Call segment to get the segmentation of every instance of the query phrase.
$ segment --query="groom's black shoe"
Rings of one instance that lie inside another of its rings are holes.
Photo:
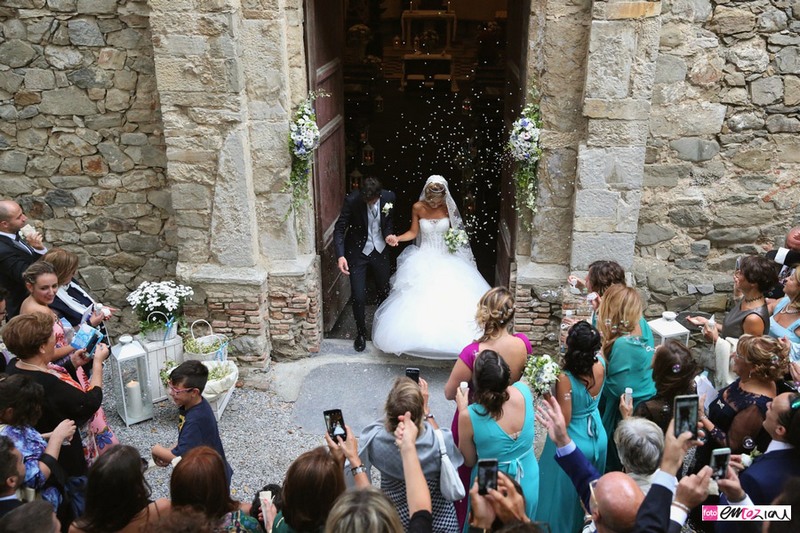
[[[354,341],[354,348],[357,352],[361,352],[365,350],[366,344],[366,339],[365,335],[358,333]]]

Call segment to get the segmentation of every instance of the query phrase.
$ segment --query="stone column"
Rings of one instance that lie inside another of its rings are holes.
[[[592,14],[583,105],[583,114],[588,120],[587,135],[578,152],[570,267],[572,271],[584,272],[593,260],[612,258],[629,270],[633,265],[643,177],[651,98],[658,55],[661,1],[610,1],[594,1]]]

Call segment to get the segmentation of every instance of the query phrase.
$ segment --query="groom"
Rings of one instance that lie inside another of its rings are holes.
[[[338,268],[344,275],[349,276],[353,303],[353,312],[357,328],[357,333],[354,343],[355,350],[359,352],[365,350],[367,333],[365,315],[367,270],[371,269],[381,301],[389,292],[390,264],[389,247],[385,241],[386,237],[393,234],[393,203],[396,198],[393,192],[382,189],[381,183],[375,177],[367,177],[363,181],[359,189],[352,192],[346,197],[334,231],[334,245],[338,260]]]

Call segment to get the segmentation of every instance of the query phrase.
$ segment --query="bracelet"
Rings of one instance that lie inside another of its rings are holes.
[[[430,413],[426,413],[424,417],[425,420],[431,419],[435,419],[435,418],[434,414]]]
[[[690,513],[690,511],[689,507],[682,503],[676,500],[674,501],[673,501],[671,505],[676,507],[682,510],[688,514]]]
[[[366,473],[367,469],[365,465],[364,466],[363,464],[356,467],[351,467],[351,473],[355,476],[359,474],[360,473]]]

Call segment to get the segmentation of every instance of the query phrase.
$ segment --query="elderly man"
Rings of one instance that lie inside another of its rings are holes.
[[[36,232],[31,233],[22,238],[19,231],[26,225],[27,219],[20,205],[12,200],[0,200],[0,285],[4,286],[8,292],[7,305],[7,319],[12,318],[18,314],[22,301],[27,297],[28,293],[22,278],[22,273],[33,263],[42,257],[47,250],[43,243],[42,235]]]
[[[785,247],[778,248],[777,250],[771,250],[766,253],[766,258],[782,265],[781,269],[778,276],[779,283],[764,296],[770,299],[779,299],[784,296],[783,289],[783,285],[785,281],[800,262],[800,225],[790,229],[785,240]]]
[[[636,483],[644,494],[648,493],[651,485],[653,476],[659,466],[664,446],[664,434],[658,425],[651,421],[640,417],[631,417],[620,422],[613,436],[619,457],[624,470]]]

